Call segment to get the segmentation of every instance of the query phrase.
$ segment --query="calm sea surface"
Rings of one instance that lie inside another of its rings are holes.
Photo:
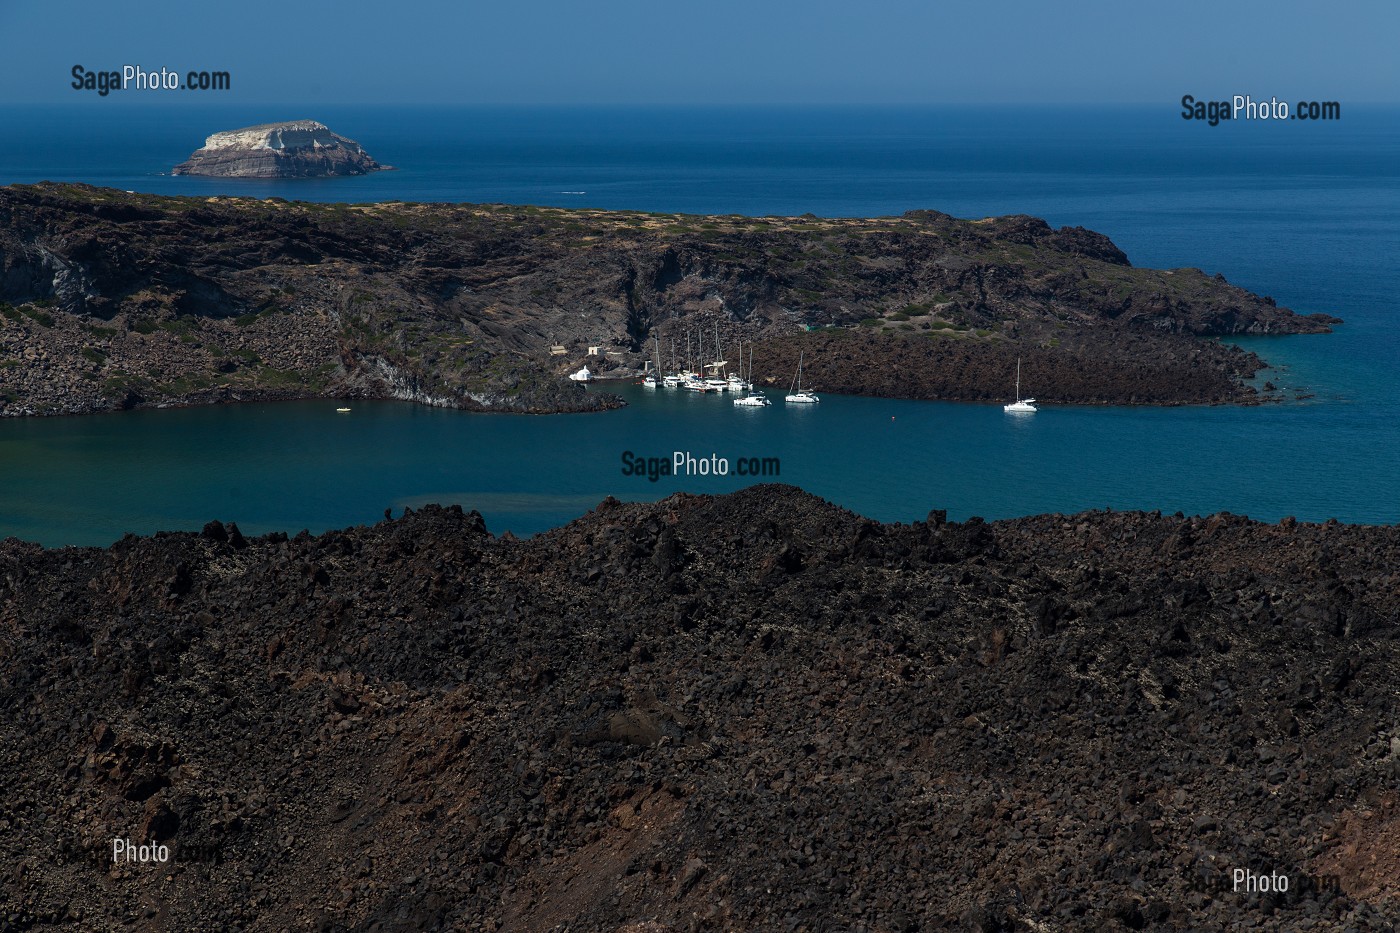
[[[818,110],[468,110],[147,108],[102,100],[60,109],[0,108],[0,183],[68,180],[169,194],[238,194],[324,200],[486,201],[706,213],[876,215],[930,207],[968,218],[1021,211],[1106,232],[1141,266],[1200,266],[1303,312],[1326,311],[1348,320],[1333,336],[1243,340],[1280,368],[1265,377],[1315,395],[1310,401],[1258,408],[1046,408],[1030,419],[1005,416],[1000,407],[828,397],[815,409],[734,410],[728,399],[624,388],[632,407],[606,414],[535,417],[466,414],[395,403],[357,403],[347,416],[322,401],[0,422],[0,533],[56,544],[107,543],[126,532],[197,528],[212,517],[236,521],[247,531],[323,529],[377,520],[386,508],[440,501],[478,508],[494,531],[531,533],[578,517],[604,495],[649,500],[679,490],[720,493],[753,481],[735,476],[647,479],[621,475],[621,454],[781,458],[781,478],[872,518],[909,521],[943,507],[954,517],[994,517],[1106,507],[1379,523],[1400,522],[1399,326],[1393,308],[1400,281],[1400,110],[1352,107],[1339,123],[1206,126],[1182,121],[1174,109]],[[320,119],[400,170],[356,179],[274,182],[178,178],[164,174],[215,130],[304,115]]]

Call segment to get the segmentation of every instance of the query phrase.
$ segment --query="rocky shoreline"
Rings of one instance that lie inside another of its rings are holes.
[[[104,550],[0,542],[0,766],[0,929],[202,929],[687,931],[1257,929],[1390,931],[1400,922],[1396,776],[1400,528],[1098,512],[994,522],[876,524],[785,486],[758,486],[722,498],[680,494],[645,506],[606,501],[579,521],[529,540],[490,536],[477,514],[431,507],[365,529],[251,539],[216,521],[201,533],[129,537]],[[168,863],[112,865],[113,838],[167,846]],[[1286,893],[1235,891],[1235,870],[1290,879]]]
[[[1235,335],[1325,333],[1339,320],[1324,314],[1300,315],[1197,269],[1137,269],[1105,236],[1021,216],[965,221],[927,210],[874,219],[716,217],[490,205],[318,204],[230,197],[178,198],[49,183],[0,189],[0,416],[62,414],[261,397],[397,397],[475,410],[543,413],[601,410],[621,403],[564,378],[584,364],[606,377],[639,372],[660,339],[663,358],[690,337],[720,340],[732,356],[741,342],[758,342],[756,364],[767,383],[786,386],[795,349],[807,347],[818,389],[880,396],[978,401],[1006,397],[1015,359],[1026,359],[1038,397],[1051,402],[1131,404],[1250,402],[1265,398],[1244,382],[1264,361],[1214,341]]]
[[[1018,363],[1022,368],[1024,393],[1045,404],[1108,405],[1258,404],[1293,399],[1270,385],[1262,391],[1246,383],[1268,364],[1257,355],[1228,344],[1181,335],[1158,335],[1143,341],[1133,334],[1105,335],[1091,331],[1046,331],[1032,338],[1023,327],[1019,340],[1000,340],[974,335],[950,336],[878,331],[862,328],[776,338],[758,343],[754,354],[756,381],[761,387],[787,390],[802,352],[804,360],[804,383],[815,391],[891,398],[999,403],[1011,400]]]
[[[143,315],[106,321],[66,314],[47,302],[15,307],[0,302],[0,417],[90,414],[123,410],[314,398],[338,399],[394,399],[467,410],[536,413],[600,411],[621,406],[618,397],[545,377],[523,365],[494,365],[495,381],[472,391],[451,392],[437,388],[395,353],[362,350],[337,339],[332,325],[320,315],[281,316],[274,312],[229,319],[159,319]]]

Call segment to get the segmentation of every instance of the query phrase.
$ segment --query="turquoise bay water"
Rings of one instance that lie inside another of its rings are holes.
[[[976,514],[992,517],[1094,508],[1152,508],[1202,514],[1226,509],[1272,520],[1291,514],[1305,520],[1400,522],[1400,502],[1339,478],[1400,469],[1394,445],[1372,434],[1356,406],[1318,404],[1246,409],[1047,408],[1032,417],[1006,415],[997,407],[828,396],[815,408],[776,405],[756,410],[735,409],[727,398],[628,386],[620,390],[632,404],[625,410],[603,414],[543,417],[469,414],[392,402],[356,402],[348,415],[323,400],[0,423],[0,457],[7,479],[0,496],[5,533],[53,544],[108,542],[127,530],[196,529],[211,517],[237,521],[246,532],[313,530],[377,521],[385,509],[452,501],[483,512],[492,530],[528,534],[572,520],[609,494],[628,500],[652,500],[676,491],[727,492],[756,480],[738,477],[663,477],[657,482],[622,474],[622,452],[669,459],[677,449],[701,457],[779,457],[782,482],[793,483],[860,513],[890,522],[922,519],[931,508],[947,508],[956,519]],[[1325,433],[1310,429],[1319,416],[1343,421]]]
[[[1241,340],[1279,367],[1268,379],[1315,395],[1308,401],[1255,408],[1045,408],[1032,418],[1007,417],[998,407],[827,397],[816,409],[734,410],[729,399],[623,388],[631,407],[605,414],[535,417],[466,414],[393,403],[357,403],[347,416],[322,401],[0,423],[0,532],[53,544],[109,542],[124,532],[198,527],[212,516],[239,522],[246,531],[322,529],[377,520],[387,508],[443,500],[482,510],[491,529],[530,533],[574,519],[603,496],[651,500],[678,490],[721,493],[744,484],[738,477],[644,480],[621,475],[620,453],[781,457],[781,479],[883,521],[922,519],[930,508],[994,517],[1104,507],[1389,523],[1399,521],[1400,421],[1390,413],[1399,391],[1400,328],[1393,311],[1400,274],[1400,111],[1349,108],[1340,124],[1199,126],[1181,121],[1174,110],[820,111],[305,111],[148,110],[121,106],[7,110],[0,140],[0,184],[54,178],[166,193],[275,195],[323,200],[462,200],[747,214],[873,215],[929,207],[968,217],[1020,211],[1105,232],[1139,265],[1200,266],[1303,312],[1326,311],[1348,319],[1332,336]],[[318,117],[402,170],[358,179],[287,183],[175,178],[160,174],[213,130],[302,114]]]

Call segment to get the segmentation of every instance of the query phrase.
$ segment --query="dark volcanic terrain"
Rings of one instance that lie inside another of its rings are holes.
[[[1302,316],[1196,269],[1136,269],[1106,237],[1080,228],[1053,228],[1026,215],[967,221],[926,210],[880,219],[754,218],[483,205],[323,204],[223,197],[175,199],[71,184],[0,188],[0,415],[75,413],[143,406],[291,397],[390,397],[471,409],[537,412],[596,410],[617,404],[615,397],[562,379],[584,363],[606,377],[637,373],[659,336],[666,364],[688,336],[706,340],[705,360],[717,330],[732,359],[740,341],[757,341],[756,373],[767,384],[787,385],[796,352],[804,349],[818,390],[920,398],[1005,399],[1011,391],[1016,358],[1025,358],[1025,383],[1042,402],[1173,403],[1258,401],[1262,396],[1240,381],[1264,365],[1260,359],[1206,337],[1325,332],[1337,319],[1321,314]]]
[[[862,519],[788,487],[765,486],[718,498],[678,495],[650,506],[605,502],[578,522],[527,541],[491,537],[476,514],[434,507],[365,529],[245,539],[232,526],[122,540],[109,549],[44,549],[9,539],[0,553],[0,930],[321,930],[820,931],[1193,929],[1394,930],[1400,921],[1397,692],[1400,529],[1115,513],[889,526]],[[111,866],[113,837],[167,844],[169,864]],[[1285,895],[1232,891],[1234,869],[1288,876]]]

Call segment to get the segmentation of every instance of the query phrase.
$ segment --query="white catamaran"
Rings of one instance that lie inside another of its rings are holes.
[[[1012,403],[1004,405],[1004,411],[1010,413],[1034,413],[1038,410],[1034,403],[1035,398],[1021,399],[1020,392],[1021,361],[1018,357],[1017,368],[1016,393],[1016,400]]]
[[[802,381],[803,353],[800,352],[798,369],[789,393],[786,397],[786,402],[794,404],[808,404],[820,402],[820,398],[813,393],[803,390]]]
[[[741,384],[746,387],[747,394],[734,400],[733,404],[737,407],[753,408],[769,406],[771,403],[767,397],[760,392],[754,390],[752,382],[753,378],[753,349],[751,344],[749,359],[749,371],[747,380],[741,380]],[[742,365],[742,351],[741,353],[741,367]]]

